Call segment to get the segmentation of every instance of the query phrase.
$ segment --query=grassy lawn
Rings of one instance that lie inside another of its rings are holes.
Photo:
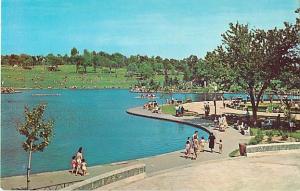
[[[164,105],[160,107],[162,108],[161,109],[163,113],[168,114],[175,115],[176,113],[175,106],[173,105]]]
[[[11,66],[1,66],[1,72],[2,82],[4,81],[3,87],[26,88],[46,88],[50,87],[55,88],[68,88],[72,86],[76,86],[79,88],[110,88],[114,87],[127,88],[137,83],[137,80],[133,77],[125,77],[127,71],[126,68],[121,68],[117,69],[115,73],[110,74],[108,68],[97,69],[95,73],[92,67],[87,67],[87,73],[85,74],[75,73],[75,65],[60,65],[59,67],[60,71],[53,72],[49,72],[44,66],[35,66],[32,70],[28,70],[18,67],[14,68]],[[154,76],[154,81],[158,82],[163,83],[164,78],[163,74]],[[112,72],[115,71],[113,68]]]
[[[239,149],[237,149],[235,150],[230,153],[229,152],[229,157],[236,157],[240,156]]]

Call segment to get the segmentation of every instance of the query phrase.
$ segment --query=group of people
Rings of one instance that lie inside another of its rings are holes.
[[[154,94],[141,94],[140,97],[143,98],[156,98],[156,95]]]
[[[242,135],[250,135],[250,126],[249,126],[247,121],[243,122],[245,121],[238,119],[236,123],[234,124],[234,128],[238,130]]]
[[[159,113],[160,108],[159,107],[157,102],[155,101],[151,101],[149,102],[145,104],[144,104],[143,108],[151,111],[154,113]]]
[[[177,106],[179,105],[176,105],[175,108],[176,113],[174,114],[178,117],[179,116],[183,116],[184,112],[184,107],[181,105]]]
[[[87,174],[87,163],[85,159],[83,158],[82,147],[80,147],[76,154],[76,155],[73,156],[72,159],[71,163],[72,169],[71,173],[73,173],[77,176],[79,174],[81,174],[83,176]]]
[[[215,118],[214,122],[215,128],[220,130],[221,131],[225,131],[226,128],[228,128],[228,124],[227,121],[226,116],[224,113],[223,115],[218,118],[219,119]]]
[[[203,136],[202,136],[200,140],[198,138],[198,131],[195,131],[193,135],[192,134],[192,138],[188,137],[186,142],[185,149],[185,158],[197,159],[199,151],[200,152],[204,152],[206,141]],[[216,137],[212,134],[214,133],[210,133],[208,140],[210,151],[212,153],[215,145],[215,141]],[[219,154],[221,154],[223,149],[222,139],[216,144],[219,144]]]
[[[150,110],[156,107],[157,105],[158,107],[158,103],[155,101],[149,101],[149,102],[144,104],[143,108],[146,109]]]

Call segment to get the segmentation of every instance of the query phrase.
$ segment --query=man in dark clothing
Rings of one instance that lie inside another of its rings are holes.
[[[211,150],[212,153],[213,151],[216,137],[215,139],[215,136],[212,134],[214,133],[210,133],[208,140],[209,140],[209,147]]]

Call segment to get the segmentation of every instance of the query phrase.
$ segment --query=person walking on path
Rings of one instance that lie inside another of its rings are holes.
[[[216,137],[215,139],[215,136],[212,134],[214,133],[210,133],[208,140],[209,140],[209,147],[211,150],[212,153],[213,151]]]
[[[200,152],[203,152],[204,150],[205,144],[205,140],[203,136],[202,135],[200,142]]]
[[[222,140],[220,138],[219,145],[219,154],[222,154],[223,147]]]
[[[198,139],[194,139],[193,145],[193,149],[194,153],[193,158],[195,161],[197,158],[197,154],[199,146]]]

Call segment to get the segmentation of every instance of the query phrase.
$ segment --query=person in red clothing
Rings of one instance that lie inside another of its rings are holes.
[[[71,164],[72,170],[71,172],[74,173],[76,172],[77,164],[75,157],[76,158],[74,155],[72,158]]]

